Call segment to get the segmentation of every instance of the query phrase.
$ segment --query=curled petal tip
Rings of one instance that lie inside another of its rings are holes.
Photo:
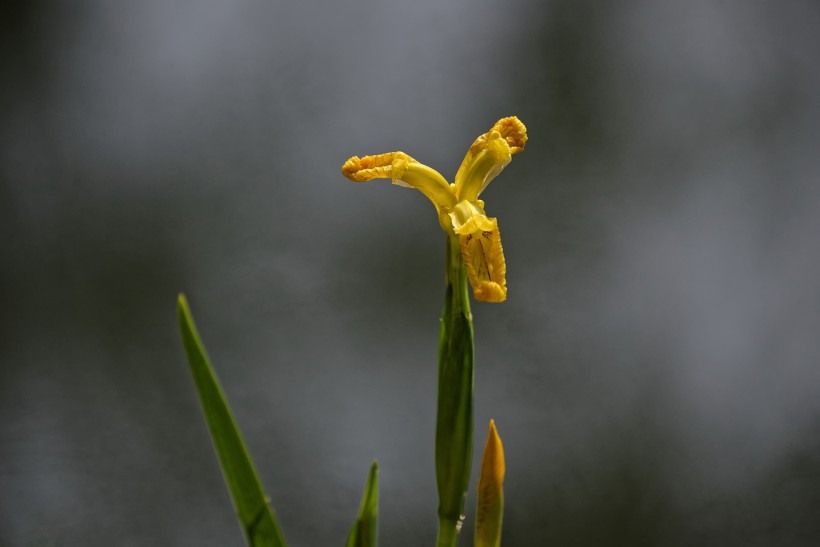
[[[528,139],[526,127],[516,116],[512,116],[500,119],[493,127],[490,131],[497,131],[506,141],[510,148],[510,153],[513,154],[523,151],[526,143]]]
[[[362,170],[361,159],[357,156],[353,156],[344,162],[341,169],[343,176],[349,179],[356,181],[359,177],[358,173]]]
[[[356,156],[350,158],[342,165],[342,174],[347,178],[353,181],[360,182],[368,181],[379,178],[395,178],[398,176],[394,171],[394,163],[398,160],[405,164],[410,161],[415,161],[407,155],[401,152],[391,152],[383,154],[367,156],[360,158]]]
[[[499,119],[486,133],[481,135],[474,141],[464,159],[456,175],[455,183],[459,200],[467,199],[475,200],[485,188],[490,181],[497,176],[510,161],[513,154],[523,151],[527,138],[526,127],[516,116]]]

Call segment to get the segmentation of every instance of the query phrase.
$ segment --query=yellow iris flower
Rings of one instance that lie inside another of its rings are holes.
[[[513,154],[523,151],[527,138],[526,127],[516,116],[501,119],[486,133],[477,138],[468,151],[457,173],[453,184],[449,184],[441,174],[402,152],[393,152],[372,156],[350,158],[342,166],[343,175],[353,181],[362,182],[380,178],[390,178],[394,184],[415,188],[420,191],[432,201],[437,210],[441,227],[451,236],[458,237],[462,256],[475,298],[480,301],[501,302],[507,298],[506,267],[496,218],[489,218],[484,209],[484,202],[477,198],[489,182],[499,174],[510,161]]]

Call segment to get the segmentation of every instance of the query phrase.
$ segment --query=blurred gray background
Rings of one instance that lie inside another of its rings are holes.
[[[178,341],[174,298],[184,290],[292,547],[342,545],[355,513],[371,458],[381,463],[381,538],[385,546],[433,545],[436,527],[433,464],[437,329],[443,294],[444,240],[431,205],[421,194],[382,182],[358,185],[341,178],[340,165],[349,156],[401,149],[452,178],[470,143],[500,117],[516,114],[529,126],[530,143],[482,196],[499,221],[508,265],[509,300],[502,305],[476,304],[476,454],[491,416],[496,419],[507,455],[505,546],[818,545],[820,538],[820,10],[817,2],[484,1],[149,1],[4,3],[0,24],[0,544],[12,546],[243,545]],[[463,545],[472,545],[475,481],[468,506]]]

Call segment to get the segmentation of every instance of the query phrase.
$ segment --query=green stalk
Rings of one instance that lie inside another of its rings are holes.
[[[439,500],[438,513],[439,523],[437,547],[455,547],[462,524],[465,500],[469,482],[472,452],[474,360],[472,317],[470,311],[466,274],[457,235],[450,235],[447,240],[446,287],[445,303],[441,323],[439,346],[438,392],[438,407],[436,437],[436,471]]]

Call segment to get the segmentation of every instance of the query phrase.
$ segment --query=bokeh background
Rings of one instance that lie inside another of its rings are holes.
[[[184,290],[292,547],[341,545],[353,519],[371,458],[381,463],[381,543],[396,547],[434,544],[436,500],[433,461],[437,333],[443,294],[444,237],[424,196],[383,182],[358,185],[341,178],[340,165],[350,155],[403,150],[452,178],[469,144],[498,118],[516,113],[529,127],[530,143],[484,194],[489,214],[498,216],[508,264],[509,301],[502,305],[476,304],[476,453],[490,416],[496,419],[507,453],[505,546],[818,545],[820,538],[820,10],[817,2],[523,0],[147,1],[35,1],[3,4],[0,36],[0,545],[243,545],[178,341],[174,298]],[[475,491],[471,491],[463,545],[471,545]]]

